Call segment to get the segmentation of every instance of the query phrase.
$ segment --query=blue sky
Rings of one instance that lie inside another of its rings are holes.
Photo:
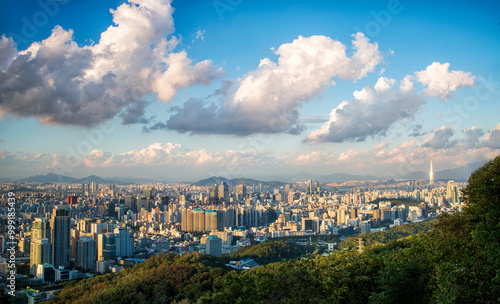
[[[474,161],[490,159],[500,153],[500,81],[498,53],[500,49],[500,5],[492,1],[467,2],[393,1],[172,1],[19,1],[4,2],[0,17],[0,99],[0,176],[16,178],[52,172],[78,177],[94,174],[105,176],[123,175],[173,180],[194,180],[212,175],[259,177],[300,172],[327,174],[339,172],[398,177],[408,171],[426,170],[432,158],[436,170],[460,166]]]

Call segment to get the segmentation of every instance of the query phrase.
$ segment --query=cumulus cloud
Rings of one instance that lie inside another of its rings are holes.
[[[12,39],[1,37],[0,45],[0,112],[15,115],[19,117],[37,117],[40,121],[48,123],[90,126],[111,118],[120,113],[125,123],[145,122],[141,117],[133,119],[133,115],[143,115],[145,104],[142,99],[145,95],[156,93],[161,100],[167,102],[173,98],[179,88],[196,84],[208,84],[213,80],[222,76],[222,70],[214,67],[211,61],[204,61],[193,64],[184,51],[174,52],[179,40],[172,36],[174,29],[170,0],[156,1],[130,0],[130,3],[121,5],[115,10],[111,10],[114,24],[101,34],[99,42],[93,45],[79,46],[73,39],[73,31],[56,26],[48,38],[40,42],[34,42],[28,49],[18,52]]]
[[[314,131],[307,137],[306,141],[324,142],[363,141],[368,136],[381,135],[385,134],[391,125],[395,122],[402,119],[411,117],[425,104],[425,100],[421,97],[415,94],[415,90],[410,77],[406,77],[394,91],[395,80],[382,77],[380,77],[374,87],[366,86],[360,91],[353,92],[354,98],[349,101],[344,101],[336,108],[331,111],[329,119],[320,129]]]
[[[484,132],[481,127],[476,126],[472,126],[471,128],[463,130],[464,136],[465,134],[465,139],[464,141],[467,146],[467,147],[471,147],[471,148],[476,146],[479,140],[484,134]]]
[[[127,107],[125,109],[120,115],[122,119],[123,124],[127,125],[128,124],[133,124],[140,123],[145,124],[149,122],[149,120],[144,117],[145,113],[145,109],[147,108],[148,104],[147,102],[143,101],[138,101],[131,104]]]
[[[443,149],[450,148],[454,147],[457,143],[457,141],[451,141],[450,138],[455,134],[452,128],[448,126],[443,126],[438,129],[434,129],[421,146],[425,148],[428,147],[434,149]]]
[[[87,166],[92,168],[107,167],[123,167],[146,166],[160,166],[164,165],[177,166],[190,166],[194,164],[197,166],[223,166],[227,164],[236,164],[239,166],[253,166],[257,160],[258,163],[267,163],[272,161],[267,152],[257,152],[230,150],[223,152],[214,152],[206,149],[192,150],[184,147],[177,143],[162,143],[158,142],[141,149],[133,150],[127,152],[114,154],[96,148],[83,158],[83,163]]]
[[[361,33],[357,33],[352,42],[354,51],[351,57],[346,54],[347,47],[340,42],[325,36],[299,37],[292,42],[281,45],[274,53],[279,56],[278,62],[273,62],[268,57],[261,60],[258,68],[249,72],[239,80],[235,87],[214,99],[190,99],[184,103],[183,108],[177,108],[167,123],[168,128],[181,132],[246,135],[254,133],[277,133],[281,132],[298,133],[305,128],[299,121],[299,110],[301,103],[319,95],[326,86],[334,84],[333,79],[337,77],[344,79],[357,80],[364,77],[383,61],[383,57],[376,43],[372,43]]]
[[[11,60],[15,57],[16,53],[15,44],[12,38],[8,38],[3,35],[0,38],[0,70],[5,68],[10,65]]]
[[[93,149],[87,156],[83,158],[83,163],[87,166],[92,168],[99,167],[106,167],[112,162],[113,158],[111,153],[103,151],[104,150],[98,149]]]
[[[344,163],[349,162],[361,153],[356,150],[351,148],[346,151],[342,152],[337,159],[339,162],[343,162]]]
[[[424,70],[415,72],[416,78],[419,82],[427,86],[427,88],[423,92],[432,97],[438,97],[445,101],[451,97],[451,93],[461,87],[474,85],[475,76],[472,76],[470,72],[458,71],[449,71],[450,63],[446,63],[442,64],[438,62],[434,62]]]
[[[291,164],[301,166],[308,166],[316,163],[329,164],[330,164],[332,159],[334,159],[334,155],[332,153],[326,152],[313,151],[310,153],[306,154],[302,154],[292,158],[292,159],[288,160],[288,163]]]
[[[50,168],[52,164],[52,155],[45,153],[34,154],[34,153],[17,152],[13,153],[5,150],[0,150],[0,167],[2,168],[2,172],[7,175],[6,177],[15,178],[20,177],[27,172],[40,171],[44,171]]]
[[[500,123],[495,127],[497,128],[492,129],[486,134],[484,140],[479,144],[483,147],[486,147],[494,149],[500,149]]]

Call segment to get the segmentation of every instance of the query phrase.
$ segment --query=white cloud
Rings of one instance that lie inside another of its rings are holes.
[[[19,152],[14,153],[4,150],[0,150],[0,166],[4,174],[3,177],[19,177],[19,174],[23,174],[25,172],[41,171],[45,170],[51,166],[53,159],[53,155],[46,153],[39,153],[39,154]]]
[[[268,57],[261,60],[258,68],[249,72],[237,82],[235,89],[228,90],[214,102],[207,100],[188,100],[169,120],[167,124],[169,128],[182,132],[246,135],[254,133],[277,133],[281,132],[298,133],[305,127],[298,121],[298,110],[303,102],[318,96],[326,86],[332,84],[335,77],[354,80],[361,79],[374,70],[377,65],[381,63],[383,59],[376,43],[370,43],[363,34],[357,33],[352,41],[354,52],[350,58],[346,52],[347,48],[340,42],[325,36],[299,37],[292,42],[281,45],[274,53],[279,56],[278,62],[273,62]]]
[[[200,40],[204,41],[204,35],[206,32],[205,30],[201,30],[201,29],[197,31],[196,34],[195,39],[202,39]]]
[[[471,147],[471,148],[476,146],[479,140],[484,134],[484,132],[481,127],[476,126],[472,126],[471,128],[463,130],[464,136],[465,134],[465,139],[464,141],[467,146],[467,147]]]
[[[438,62],[434,62],[424,70],[415,72],[416,77],[419,82],[427,86],[427,88],[423,91],[428,95],[434,97],[438,97],[444,100],[451,98],[451,93],[460,87],[467,86],[473,86],[474,84],[475,76],[472,76],[470,72],[458,71],[449,71],[450,62],[442,64]]]
[[[341,153],[338,158],[337,157],[338,162],[342,162],[344,163],[349,162],[360,154],[357,150],[351,148],[346,151]]]
[[[0,165],[5,171],[27,176],[34,173],[44,174],[48,171],[60,173],[58,167],[69,167],[63,175],[71,175],[75,173],[107,175],[111,172],[115,175],[153,176],[166,177],[177,181],[194,176],[200,176],[204,178],[208,175],[232,177],[268,174],[279,174],[284,172],[295,173],[301,169],[309,173],[311,169],[318,174],[328,174],[340,172],[355,174],[371,174],[376,176],[386,171],[385,176],[393,178],[404,177],[408,172],[427,170],[430,159],[441,168],[452,168],[480,160],[489,160],[500,154],[500,147],[489,147],[483,144],[494,138],[495,131],[500,131],[500,126],[490,131],[483,141],[479,140],[475,147],[467,145],[468,135],[462,132],[452,142],[453,131],[448,127],[444,126],[433,131],[428,138],[417,137],[394,146],[390,143],[378,143],[364,150],[352,148],[336,153],[325,151],[313,151],[301,154],[289,153],[276,154],[274,150],[258,151],[228,150],[224,151],[211,151],[206,149],[192,150],[177,143],[154,143],[142,148],[121,153],[112,153],[96,148],[74,166],[71,155],[17,153],[0,150]],[[445,139],[438,140],[439,136]]]
[[[183,147],[177,143],[160,143],[158,142],[141,149],[114,154],[98,149],[93,150],[83,159],[83,163],[87,166],[93,168],[106,167],[110,168],[143,166],[148,167],[167,166],[193,168],[198,167],[223,167],[229,164],[244,167],[254,165],[257,161],[260,165],[273,160],[268,157],[266,152],[254,152],[230,150],[223,152],[215,152],[204,149],[196,150],[191,150]]]
[[[397,89],[393,90],[396,80],[380,77],[374,87],[367,86],[360,91],[353,92],[354,98],[349,101],[344,101],[336,108],[331,111],[329,120],[319,129],[314,131],[307,137],[306,141],[325,142],[341,142],[351,140],[363,141],[367,136],[382,135],[388,130],[393,123],[399,120],[412,117],[426,102],[423,98],[415,94],[415,90],[409,77],[404,78]]]
[[[373,149],[373,151],[377,151],[381,150],[385,148],[390,144],[386,142],[382,142],[380,143],[375,145]]]
[[[121,154],[115,156],[117,159],[117,165],[123,166],[138,165],[146,165],[163,164],[168,163],[174,160],[178,155],[182,154],[181,144],[167,143],[155,143],[145,148],[138,150],[134,150]]]
[[[0,70],[5,68],[5,67],[9,66],[11,61],[15,56],[16,55],[15,44],[12,38],[8,38],[3,35],[0,38]]]
[[[484,140],[480,143],[480,146],[495,149],[500,149],[500,123],[493,129],[489,130],[489,131],[485,136]]]
[[[441,149],[450,148],[454,147],[457,143],[457,141],[452,141],[450,140],[454,133],[453,129],[448,126],[442,126],[441,128],[433,130],[426,139],[422,145],[423,148],[428,147],[434,149]]]
[[[213,80],[222,76],[222,70],[215,68],[210,60],[193,64],[184,51],[173,52],[179,41],[173,36],[174,28],[170,0],[156,1],[130,0],[130,3],[120,5],[116,10],[112,10],[114,25],[110,26],[102,33],[98,44],[79,47],[73,39],[73,31],[56,26],[49,37],[41,42],[34,42],[27,50],[16,52],[13,40],[2,37],[0,41],[0,66],[7,68],[0,71],[0,112],[23,117],[37,117],[40,121],[48,123],[82,125],[90,126],[111,118],[120,112],[126,117],[134,116],[138,118],[123,123],[143,122],[144,108],[143,96],[156,92],[159,98],[166,102],[171,100],[179,88],[196,84],[208,84]],[[134,115],[129,115],[128,111],[134,111]]]
[[[312,151],[311,153],[307,154],[302,154],[297,156],[290,160],[289,161],[290,164],[301,166],[309,166],[315,164],[320,164],[327,165],[332,163],[331,160],[334,159],[334,155],[332,153],[326,152]]]

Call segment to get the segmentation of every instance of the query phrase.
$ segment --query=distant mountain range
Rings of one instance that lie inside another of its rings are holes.
[[[212,186],[216,184],[218,185],[223,181],[227,183],[230,187],[234,187],[241,184],[244,184],[248,186],[255,185],[259,185],[261,182],[263,186],[275,187],[277,188],[285,185],[285,182],[275,181],[261,181],[249,178],[241,178],[227,179],[223,177],[209,177],[211,178],[204,179],[192,184],[192,185],[197,186]]]
[[[466,181],[473,172],[488,162],[486,161],[480,161],[478,162],[470,163],[464,166],[452,169],[447,169],[435,172],[434,173],[434,180],[447,180]],[[402,178],[414,180],[425,179],[429,179],[429,172],[416,171],[418,172],[411,172],[405,175],[400,176],[396,178]]]
[[[357,181],[372,180],[376,180],[381,178],[370,175],[356,175],[344,173],[337,173],[325,175],[315,175],[310,173],[304,172],[300,172],[295,174],[279,175],[271,175],[265,176],[255,177],[255,179],[265,181],[277,181],[285,183],[296,182],[301,182],[309,180],[317,181],[322,183],[335,182]]]
[[[305,172],[287,175],[276,175],[253,178],[241,178],[227,179],[223,177],[211,177],[191,184],[197,186],[211,186],[215,184],[219,184],[224,181],[233,187],[240,184],[244,184],[249,186],[262,184],[271,187],[280,187],[286,184],[301,181],[305,181],[311,179],[323,183],[329,183],[334,182],[338,183],[350,181],[361,181],[385,179],[391,178],[415,180],[428,179],[429,175],[428,172],[416,171],[400,176],[387,177],[367,175],[357,175],[342,173],[337,173],[325,175],[316,175]],[[20,182],[53,183],[89,183],[94,182],[100,184],[145,184],[163,181],[160,179],[155,179],[132,177],[118,177],[102,178],[98,176],[94,175],[82,178],[75,178],[51,173],[44,175],[37,175],[18,180]],[[450,180],[465,181],[475,170],[484,165],[488,161],[479,161],[457,168],[438,171],[434,173],[435,180]],[[12,181],[9,179],[5,178],[0,181]]]
[[[82,178],[75,178],[52,173],[44,175],[37,175],[18,180],[20,182],[52,183],[90,183],[94,182],[98,184],[142,184],[151,183],[155,180],[145,178],[127,177],[118,177],[102,178],[98,176],[94,175]]]
[[[464,180],[468,180],[469,176],[475,171],[479,168],[481,167],[489,161],[480,161],[478,162],[471,163],[461,167],[439,171],[434,174],[436,180],[440,180],[441,179],[445,180],[449,179]]]
[[[389,177],[387,176],[357,175],[342,173],[338,173],[326,175],[316,175],[305,172],[301,172],[296,174],[284,175],[276,175],[257,177],[257,179],[265,181],[272,180],[284,182],[290,182],[305,181],[311,179],[323,183],[332,183],[330,182],[340,183],[350,181],[361,181],[385,179],[392,179],[425,180],[429,179],[429,173],[421,171],[415,171],[402,175],[397,175]],[[434,172],[434,180],[450,180],[465,181],[469,178],[470,174],[483,165],[488,161],[478,161],[467,165],[452,169],[448,169]]]

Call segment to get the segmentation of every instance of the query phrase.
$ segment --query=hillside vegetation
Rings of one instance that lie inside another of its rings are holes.
[[[198,254],[175,256],[163,254],[119,273],[100,276],[68,285],[51,303],[287,303],[500,303],[500,156],[474,172],[469,179],[469,185],[464,191],[466,207],[462,213],[441,215],[436,221],[426,222],[398,229],[408,229],[406,233],[390,230],[376,234],[363,236],[368,241],[373,238],[373,246],[367,247],[361,254],[354,250],[339,250],[328,256],[311,255],[305,259],[293,259],[303,254],[296,244],[275,242],[264,243],[235,254],[234,258],[254,257],[262,262],[286,260],[239,272],[227,269],[223,264],[228,257],[214,257]],[[420,232],[421,228],[429,231],[409,236],[413,232]]]
[[[365,247],[377,245],[381,245],[389,243],[389,242],[407,237],[417,234],[425,233],[431,230],[434,225],[438,222],[438,218],[433,218],[422,222],[414,223],[409,223],[404,225],[393,227],[390,229],[384,231],[368,233],[369,234],[362,234],[355,236],[347,237],[344,242],[340,243],[339,248],[342,249],[354,249],[358,247],[358,240],[361,238]]]

